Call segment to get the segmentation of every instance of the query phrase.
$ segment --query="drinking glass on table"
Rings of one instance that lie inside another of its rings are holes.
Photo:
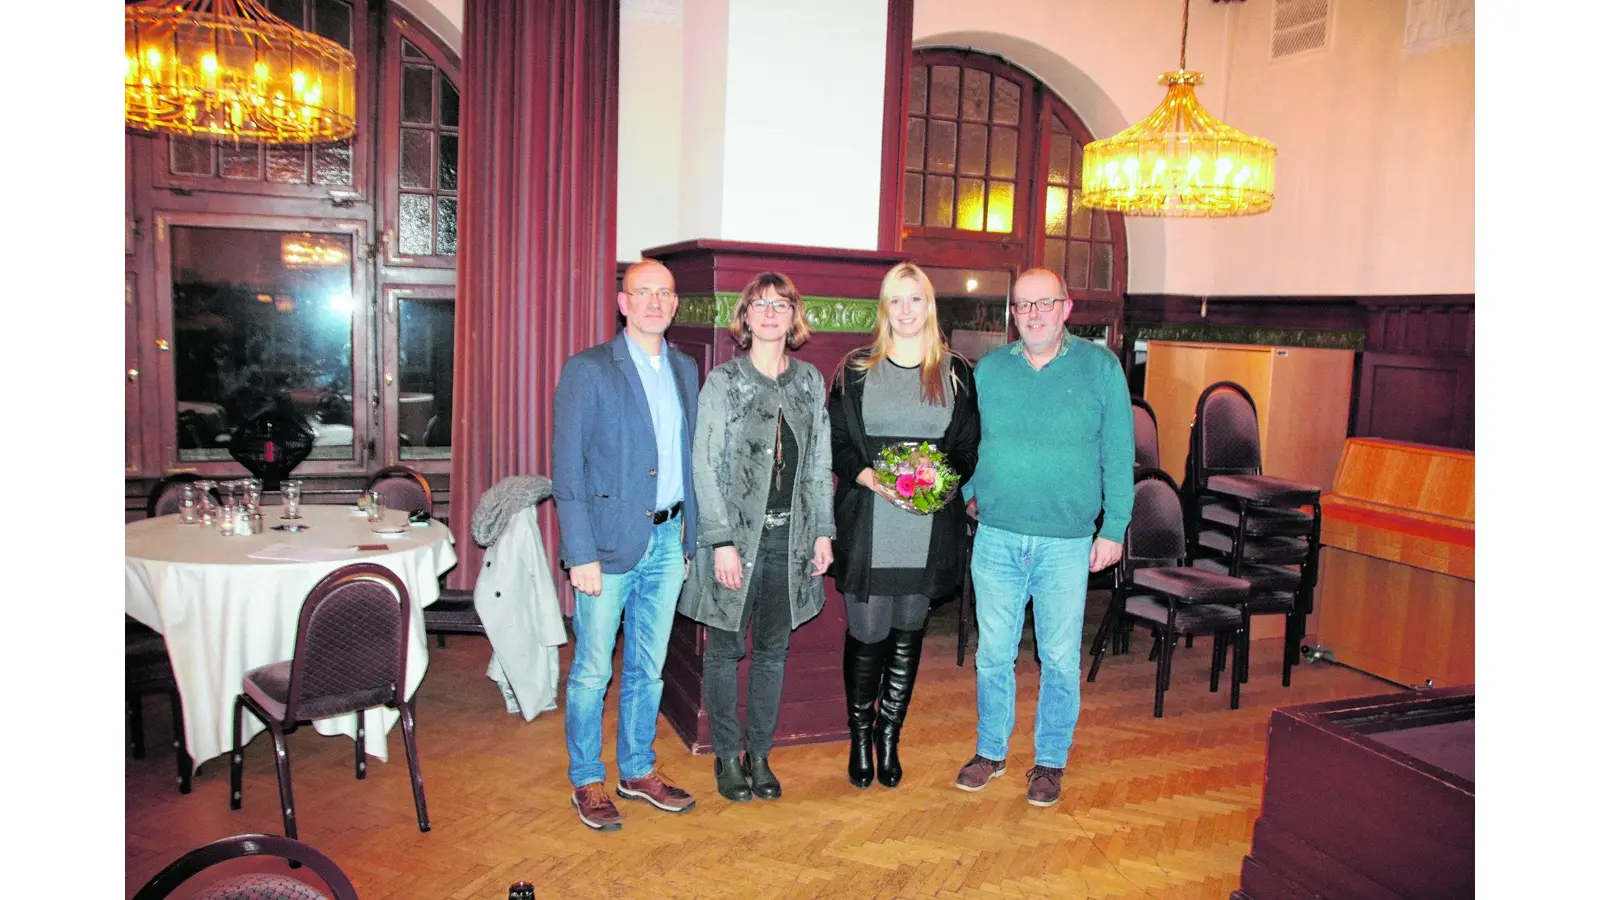
[[[199,494],[198,505],[200,520],[204,526],[209,527],[215,524],[219,511],[216,492],[217,482],[210,480],[201,480],[194,483]]]
[[[375,490],[367,492],[367,514],[369,522],[381,523],[384,515],[384,500],[382,494]]]
[[[299,509],[303,482],[299,480],[285,480],[280,483],[280,492],[283,504],[283,513],[281,518],[291,520],[300,518]]]
[[[235,533],[237,518],[237,504],[230,487],[224,485],[223,499],[219,524],[220,533],[224,536],[230,536]]]
[[[193,525],[199,521],[199,496],[194,482],[182,485],[178,511],[178,520],[180,524]]]
[[[382,522],[384,518],[384,496],[374,490],[367,490],[366,495],[366,521],[371,522]]]

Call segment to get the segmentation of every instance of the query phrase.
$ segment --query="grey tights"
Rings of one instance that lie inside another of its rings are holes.
[[[848,633],[861,643],[875,643],[887,639],[890,630],[909,631],[921,631],[925,628],[930,602],[929,596],[918,594],[896,595],[871,595],[863,600],[859,595],[845,594]]]

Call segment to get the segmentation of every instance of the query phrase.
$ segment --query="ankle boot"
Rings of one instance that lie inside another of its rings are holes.
[[[898,755],[898,742],[909,705],[922,649],[924,631],[903,631],[891,629],[887,642],[888,650],[874,733],[878,781],[886,787],[895,787],[901,782],[902,771]]]
[[[764,800],[774,800],[779,798],[782,792],[781,784],[770,768],[768,757],[751,755],[747,752],[743,758],[743,771],[750,784],[750,790],[753,795]]]
[[[717,757],[714,764],[717,791],[725,798],[733,802],[746,802],[752,799],[752,792],[745,771],[738,758],[727,758]]]
[[[844,680],[851,742],[849,754],[848,772],[850,783],[859,788],[867,788],[875,777],[871,739],[876,712],[876,704],[883,676],[884,661],[888,648],[888,640],[871,643],[863,643],[847,633],[844,650]]]

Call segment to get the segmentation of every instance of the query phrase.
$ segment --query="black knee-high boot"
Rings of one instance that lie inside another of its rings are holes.
[[[851,743],[848,766],[849,778],[854,787],[864,788],[870,785],[874,775],[873,755],[871,736],[876,714],[876,708],[889,642],[885,640],[872,643],[861,642],[847,633],[844,650],[844,678]]]
[[[924,631],[904,631],[891,629],[887,642],[889,646],[874,732],[878,781],[886,787],[896,787],[901,780],[902,771],[897,752],[899,738],[911,698],[922,649]]]

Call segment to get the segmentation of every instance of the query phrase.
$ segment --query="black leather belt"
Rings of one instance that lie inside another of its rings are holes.
[[[682,509],[682,502],[680,501],[669,508],[664,510],[657,510],[647,513],[652,519],[653,525],[660,525],[679,515]]]

